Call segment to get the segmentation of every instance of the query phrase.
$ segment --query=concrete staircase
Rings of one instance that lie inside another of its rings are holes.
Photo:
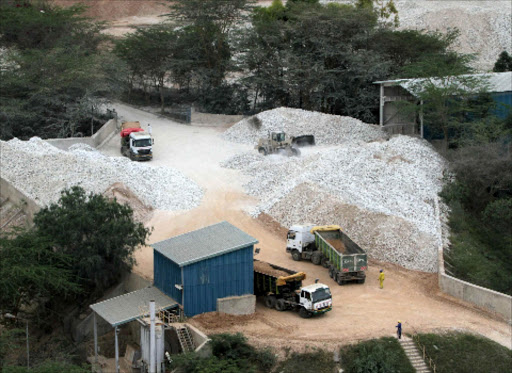
[[[432,373],[428,366],[423,359],[422,355],[411,338],[402,335],[402,339],[399,340],[400,344],[417,373]]]
[[[193,352],[195,349],[194,343],[189,331],[189,330],[186,325],[182,324],[176,324],[175,327],[180,345],[183,352],[184,353],[189,352]]]

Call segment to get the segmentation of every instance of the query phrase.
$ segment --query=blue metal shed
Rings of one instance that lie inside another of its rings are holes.
[[[226,297],[253,294],[253,254],[254,246],[258,241],[228,222],[224,221],[219,223],[153,244],[154,252],[154,285],[181,304],[186,315],[190,317],[201,313],[215,311],[217,306],[217,299]]]

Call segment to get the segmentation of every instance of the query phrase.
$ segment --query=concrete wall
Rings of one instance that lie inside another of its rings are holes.
[[[10,181],[3,177],[0,177],[0,193],[4,198],[8,198],[12,202],[17,205],[23,206],[24,211],[28,217],[31,223],[35,214],[39,211],[42,206],[37,202],[29,197],[23,192],[14,187]]]
[[[186,324],[194,343],[196,347],[195,351],[199,357],[205,358],[210,357],[212,353],[211,344],[210,345],[211,340],[203,333],[200,330],[189,324]]]
[[[249,294],[250,295],[237,296],[222,298],[217,299],[217,312],[220,312],[233,315],[244,315],[253,314],[255,311],[255,307],[256,299],[255,295]]]
[[[117,119],[111,119],[102,126],[93,136],[89,137],[81,137],[63,138],[49,139],[45,141],[50,144],[62,150],[68,150],[70,146],[80,143],[88,145],[92,147],[97,148],[110,139],[118,130],[117,125]]]
[[[445,273],[443,246],[441,243],[438,248],[438,281],[441,291],[452,296],[486,309],[504,318],[508,321],[512,321],[512,297],[508,295],[501,293],[461,280],[449,275]],[[439,207],[436,200],[436,209],[439,222]]]
[[[233,115],[213,114],[201,113],[192,111],[191,116],[191,124],[197,126],[222,126],[234,124],[238,122],[245,117],[242,115]]]

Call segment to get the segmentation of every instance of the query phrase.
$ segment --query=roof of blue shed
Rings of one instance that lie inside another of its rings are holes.
[[[219,223],[155,243],[151,245],[154,249],[177,264],[181,267],[209,258],[221,255],[258,243],[256,239],[229,223],[225,221]]]

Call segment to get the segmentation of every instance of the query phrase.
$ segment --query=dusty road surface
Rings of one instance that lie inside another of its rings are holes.
[[[286,346],[298,350],[307,345],[333,349],[339,345],[371,338],[394,335],[396,321],[401,319],[405,333],[416,331],[423,332],[439,330],[464,330],[481,334],[511,349],[512,345],[511,326],[486,312],[438,292],[437,275],[407,270],[390,264],[371,262],[367,280],[364,285],[351,285],[339,286],[330,279],[326,270],[309,262],[294,262],[285,251],[285,229],[266,215],[253,220],[245,211],[258,202],[245,194],[242,187],[245,178],[238,171],[221,168],[219,163],[239,152],[250,150],[251,146],[226,142],[218,136],[224,129],[212,127],[198,127],[179,124],[123,105],[116,105],[117,112],[126,120],[139,120],[144,127],[151,122],[155,139],[154,160],[145,164],[149,167],[156,165],[172,167],[180,170],[203,188],[205,192],[201,205],[193,210],[180,213],[156,211],[147,225],[155,227],[149,243],[155,242],[225,220],[238,227],[259,240],[257,247],[262,249],[257,259],[271,262],[291,269],[304,271],[309,275],[304,284],[314,283],[315,278],[330,286],[333,294],[334,307],[332,311],[320,317],[304,320],[292,311],[280,312],[268,309],[259,300],[256,315],[235,317],[213,313],[196,316],[190,322],[208,333],[227,332],[243,332],[255,345],[279,347]],[[138,264],[134,271],[146,277],[153,278],[153,255],[151,247],[144,247],[135,254]],[[119,136],[115,137],[100,150],[108,155],[119,156]],[[384,289],[379,289],[377,277],[380,268],[385,270],[386,277]]]

